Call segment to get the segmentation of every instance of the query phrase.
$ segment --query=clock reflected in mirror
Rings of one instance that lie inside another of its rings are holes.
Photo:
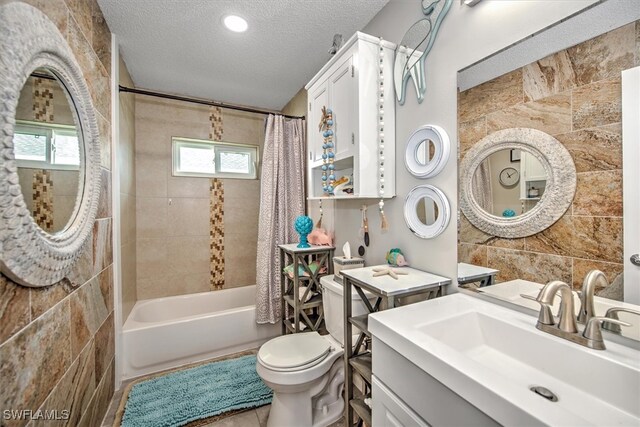
[[[541,199],[545,189],[547,180],[546,171],[538,159],[531,154],[521,150],[507,149],[502,149],[491,154],[478,165],[473,176],[473,189],[474,199],[485,211],[494,216],[506,218],[516,218],[531,210]]]

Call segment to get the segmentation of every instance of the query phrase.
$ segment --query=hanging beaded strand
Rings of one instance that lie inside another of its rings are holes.
[[[322,157],[323,161],[322,170],[323,192],[329,195],[333,195],[335,178],[334,169],[334,159],[335,155],[333,151],[334,145],[333,139],[334,133],[332,129],[333,123],[333,119],[332,110],[325,107],[322,110],[323,115],[321,121],[321,130],[323,130],[324,143],[322,144],[323,152]]]
[[[381,229],[384,231],[388,230],[389,226],[384,211],[385,180],[384,175],[384,100],[384,60],[385,54],[383,46],[383,39],[379,37],[379,60],[378,83],[378,150],[379,172],[379,189],[378,189],[380,198],[379,205],[379,209],[381,220]]]
[[[318,229],[322,228],[323,210],[322,204],[322,200],[320,198],[319,203],[319,218],[316,224],[315,223],[315,228],[319,228]]]

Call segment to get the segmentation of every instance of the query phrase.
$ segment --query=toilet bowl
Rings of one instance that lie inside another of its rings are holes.
[[[316,332],[310,332],[286,335],[275,338],[264,344],[258,352],[256,368],[259,375],[274,393],[267,426],[272,427],[304,426],[323,427],[332,424],[342,416],[344,409],[344,400],[342,396],[344,381],[344,353],[343,286],[333,280],[333,275],[321,277],[323,304],[325,322],[329,335],[322,336]],[[355,289],[352,294],[353,304],[353,315],[365,314],[367,309]],[[366,296],[374,299],[373,295]]]

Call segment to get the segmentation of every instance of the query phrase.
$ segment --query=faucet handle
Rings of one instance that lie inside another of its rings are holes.
[[[587,339],[590,343],[589,347],[597,349],[605,349],[605,348],[601,331],[600,323],[604,322],[616,324],[622,326],[631,326],[630,323],[602,316],[595,316],[590,318],[583,332],[583,337]]]
[[[538,322],[542,324],[549,325],[554,325],[555,321],[552,313],[550,305],[544,302],[539,300],[535,297],[525,294],[520,294],[521,297],[528,300],[534,301],[540,304],[541,306],[538,318]]]

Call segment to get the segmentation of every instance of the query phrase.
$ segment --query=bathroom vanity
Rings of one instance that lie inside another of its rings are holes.
[[[459,293],[371,315],[368,323],[376,352],[373,361],[373,426],[398,425],[636,425],[640,422],[640,351],[608,341],[606,351],[593,350],[536,329],[536,318],[471,296]]]

